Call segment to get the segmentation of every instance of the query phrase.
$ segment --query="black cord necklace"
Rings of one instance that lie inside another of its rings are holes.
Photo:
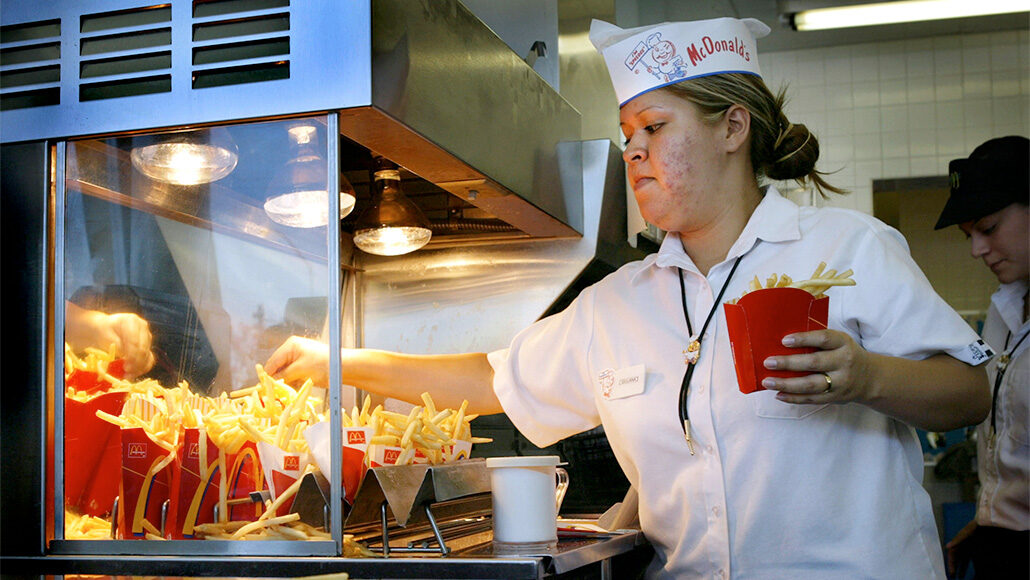
[[[684,435],[690,454],[695,454],[690,428],[688,408],[688,398],[689,386],[696,364],[700,357],[701,342],[711,321],[721,302],[723,296],[743,256],[739,256],[735,261],[732,268],[717,297],[699,333],[694,335],[690,321],[682,269],[678,267],[682,307],[690,339],[687,349],[683,351],[687,367],[681,385],[679,396],[679,416],[683,427]]]
[[[991,430],[990,437],[990,441],[993,445],[996,435],[996,414],[997,402],[1003,378],[1011,359],[1011,354],[1018,349],[1018,348],[1030,333],[1028,332],[1023,334],[1010,350],[1008,347],[1012,334],[1010,330],[1007,335],[1003,352],[999,357],[996,369],[996,377],[993,389],[992,406],[991,410],[990,423]]]

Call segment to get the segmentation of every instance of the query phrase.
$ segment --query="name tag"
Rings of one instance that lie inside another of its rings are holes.
[[[619,399],[641,394],[645,389],[646,373],[645,365],[640,364],[617,370],[608,369],[599,374],[599,380],[603,398],[607,400]]]

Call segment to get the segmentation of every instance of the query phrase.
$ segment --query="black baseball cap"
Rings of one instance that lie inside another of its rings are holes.
[[[940,229],[953,225],[976,220],[1001,210],[1015,202],[1027,204],[1030,193],[1030,142],[1025,136],[1007,136],[989,140],[977,147],[968,158],[952,160],[949,164],[950,195],[934,229]]]

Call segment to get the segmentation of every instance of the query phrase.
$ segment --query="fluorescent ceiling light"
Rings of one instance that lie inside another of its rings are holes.
[[[815,9],[798,12],[791,15],[791,26],[798,31],[858,27],[876,25],[935,20],[1023,12],[1030,10],[1030,4],[1025,0],[904,0],[898,1]]]

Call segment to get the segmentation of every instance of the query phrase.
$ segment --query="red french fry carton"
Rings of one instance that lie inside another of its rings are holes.
[[[146,530],[142,523],[144,518],[158,530],[161,526],[161,512],[163,503],[170,498],[171,485],[174,478],[174,470],[178,468],[178,462],[174,460],[159,468],[170,452],[153,442],[142,428],[123,428],[121,432],[122,463],[120,497],[118,519],[118,536],[122,539],[141,539],[145,537]]]
[[[226,456],[227,475],[227,499],[248,499],[251,492],[260,491],[266,488],[261,466],[261,462],[255,442],[247,440],[236,453]],[[265,510],[265,506],[258,502],[244,502],[229,506],[229,521],[256,521]]]
[[[374,429],[367,427],[343,427],[342,432],[342,455],[341,478],[343,482],[345,499],[352,505],[361,482],[367,470],[365,458]],[[330,465],[331,452],[329,422],[325,421],[308,427],[305,431],[304,436],[316,465],[322,473],[332,480]]]
[[[105,390],[111,387],[111,383],[101,378],[97,372],[74,369],[66,378],[66,387],[73,387],[78,391],[83,391],[91,394],[98,391]],[[124,378],[124,359],[116,359],[109,364],[107,368],[107,373],[113,377],[120,379]]]
[[[76,508],[86,514],[94,516],[103,516],[112,510],[114,499],[118,494],[121,469],[121,446],[120,427],[97,417],[96,412],[100,410],[115,416],[119,415],[127,396],[127,392],[115,392],[99,395],[85,402],[65,397],[65,501],[68,508]]]
[[[342,468],[346,500],[353,505],[356,494],[367,471],[368,465],[365,460],[373,433],[373,429],[369,427],[348,427],[343,430],[343,463]]]
[[[172,512],[169,516],[170,526],[170,538],[175,539],[183,539],[192,538],[194,525],[214,522],[214,508],[219,498],[218,448],[204,432],[204,443],[200,441],[201,430],[196,428],[183,429],[182,444],[178,450],[180,469],[176,470],[172,486]],[[207,466],[202,468],[204,462]],[[201,445],[205,445],[202,451]]]
[[[815,348],[790,348],[782,345],[782,337],[792,333],[826,329],[828,317],[828,297],[816,298],[810,293],[801,289],[784,287],[755,290],[745,295],[735,304],[724,304],[724,311],[727,321],[732,353],[740,391],[747,394],[766,389],[760,385],[765,377],[787,378],[805,376],[812,373],[800,371],[771,370],[764,367],[764,360],[770,356],[803,354],[814,352]]]
[[[309,453],[292,453],[262,441],[257,443],[257,447],[265,479],[273,499],[277,498],[303,475],[305,469],[310,462]],[[290,514],[291,505],[288,501],[279,507],[275,515],[279,516]]]

